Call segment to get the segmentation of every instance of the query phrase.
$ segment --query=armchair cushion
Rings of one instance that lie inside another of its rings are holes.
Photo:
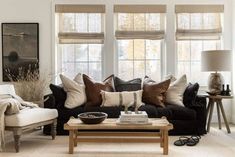
[[[37,123],[45,121],[54,119],[58,117],[58,113],[56,109],[52,109],[38,108],[30,108],[32,109],[25,108],[27,109],[19,110],[21,111],[17,114],[9,115],[5,115],[5,125],[8,127],[21,127]]]

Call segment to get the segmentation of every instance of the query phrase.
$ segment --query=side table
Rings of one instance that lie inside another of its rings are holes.
[[[226,116],[223,106],[222,101],[224,99],[232,99],[233,97],[234,96],[229,96],[215,95],[217,96],[210,95],[206,95],[207,98],[209,98],[209,102],[207,108],[207,119],[208,117],[207,132],[211,131],[210,130],[210,125],[213,113],[214,104],[216,104],[217,110],[218,121],[219,125],[219,129],[221,129],[221,117],[220,112],[221,112],[223,117],[226,128],[228,133],[231,133],[228,122]]]

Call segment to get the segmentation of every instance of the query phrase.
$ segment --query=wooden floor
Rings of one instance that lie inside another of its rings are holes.
[[[52,141],[50,136],[43,136],[41,131],[37,131],[26,135],[22,137],[22,140],[20,153],[15,153],[13,145],[13,139],[8,133],[7,138],[6,152],[0,152],[0,157],[66,157],[121,157],[163,157],[162,152],[158,144],[148,143],[111,143],[107,144],[103,143],[99,144],[95,143],[79,143],[72,155],[68,154],[67,141],[68,143],[68,137],[62,136],[57,136],[56,140]],[[217,125],[212,125],[210,133],[202,137],[199,144],[197,146],[191,147],[186,146],[178,147],[173,145],[173,142],[178,139],[178,136],[170,136],[169,143],[169,157],[229,157],[233,157],[235,153],[235,125],[231,125],[231,134],[227,134],[226,130],[223,126],[222,130],[217,129]]]

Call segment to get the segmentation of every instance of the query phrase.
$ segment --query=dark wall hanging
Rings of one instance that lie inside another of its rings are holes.
[[[39,24],[37,23],[2,23],[2,61],[3,81],[16,81],[20,74],[25,73],[29,70],[38,70],[39,66],[38,64],[39,62]],[[11,75],[10,77],[8,76]]]

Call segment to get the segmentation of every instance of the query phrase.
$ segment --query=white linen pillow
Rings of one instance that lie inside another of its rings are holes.
[[[86,102],[86,98],[85,87],[83,84],[80,84],[72,80],[61,74],[60,76],[63,86],[64,89],[67,94],[67,97],[65,103],[65,107],[71,109],[80,106]]]
[[[171,84],[166,93],[166,102],[170,104],[181,105],[179,106],[184,106],[183,101],[183,95],[186,88],[188,84],[187,85],[187,80],[186,75],[184,75],[182,76]]]
[[[135,101],[138,108],[142,105],[143,105],[142,100],[142,96],[143,90],[139,90],[137,91],[131,91],[115,92],[111,92],[101,91],[102,99],[102,104],[101,106],[109,107],[114,106],[123,106],[127,107],[132,106]]]
[[[79,84],[83,84],[84,86],[83,77],[82,79],[83,75],[82,77],[83,74],[79,73],[75,76],[74,81],[77,82]]]

